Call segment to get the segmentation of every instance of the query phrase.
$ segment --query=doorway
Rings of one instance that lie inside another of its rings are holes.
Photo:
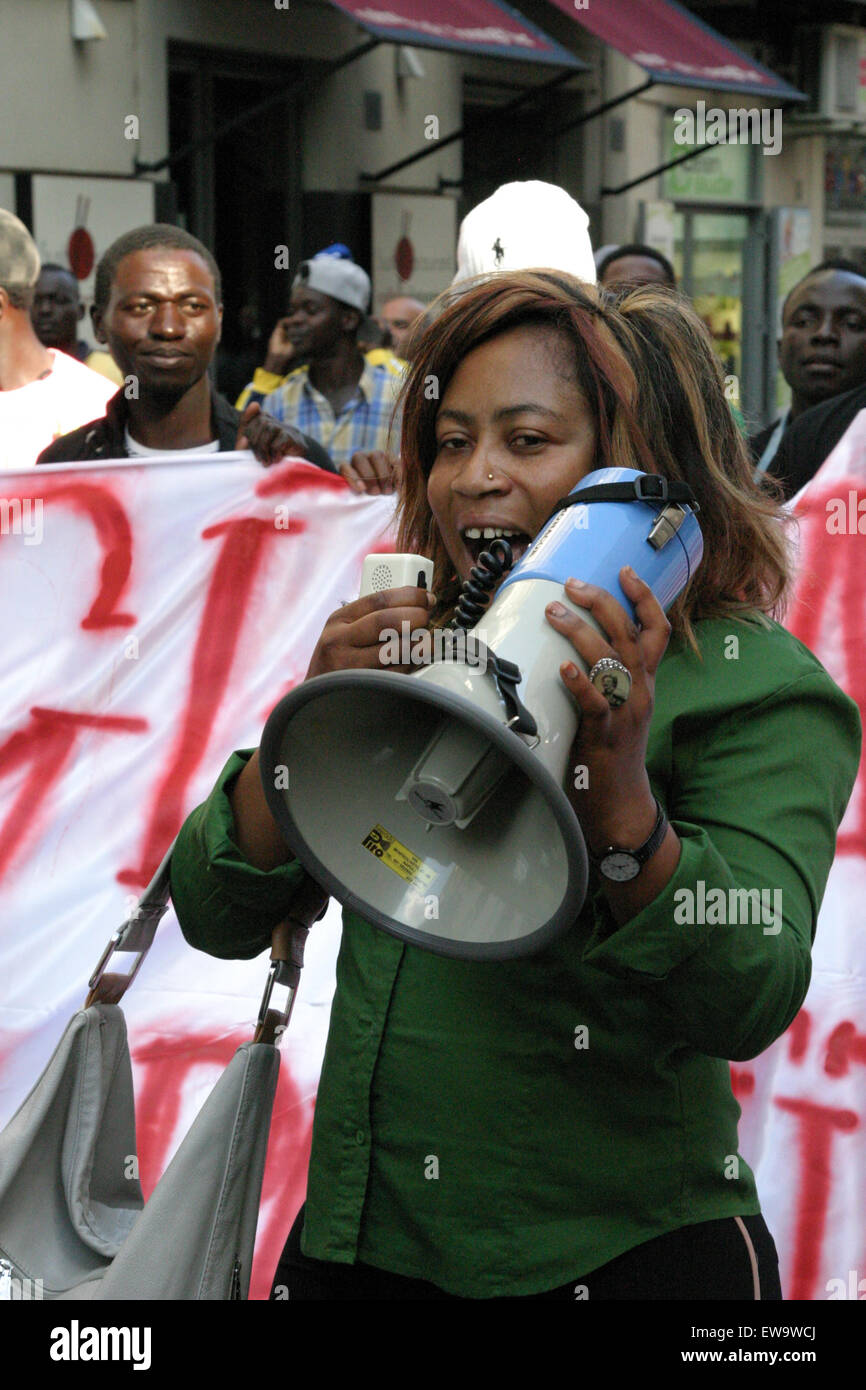
[[[217,360],[217,386],[233,400],[263,359],[270,331],[287,306],[293,269],[301,258],[301,210],[300,119],[296,92],[302,90],[296,64],[230,52],[171,45],[169,52],[169,133],[172,152],[197,139],[204,142],[172,166],[178,222],[212,249],[222,274],[224,315],[222,337]],[[212,138],[223,126],[272,95],[281,98],[262,115],[255,116]],[[288,256],[276,254],[281,246],[288,247]]]
[[[703,208],[678,208],[674,217],[674,264],[680,289],[689,297],[709,331],[727,377],[736,377],[738,403],[748,419],[761,412],[764,390],[761,355],[762,311],[761,287],[763,282],[766,249],[756,216],[750,212]]]

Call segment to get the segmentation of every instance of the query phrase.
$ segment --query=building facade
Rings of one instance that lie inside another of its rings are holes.
[[[770,23],[775,3],[738,8],[695,2],[683,21],[664,0],[609,0],[607,13],[634,14],[641,43],[609,42],[598,10],[560,0],[523,0],[519,12],[551,42],[547,55],[517,46],[504,58],[496,43],[435,38],[461,0],[432,1],[427,32],[378,33],[368,17],[384,11],[350,0],[122,0],[0,0],[0,88],[4,136],[0,149],[0,200],[31,226],[44,258],[71,262],[88,297],[94,259],[119,232],[152,219],[179,222],[215,249],[225,283],[225,345],[229,351],[255,351],[286,306],[293,266],[335,239],[346,243],[373,274],[375,308],[398,291],[429,300],[451,280],[459,216],[503,181],[538,178],[560,183],[588,209],[595,247],[641,238],[666,251],[709,328],[751,421],[770,419],[779,395],[775,356],[778,302],[790,283],[826,254],[862,255],[866,246],[866,32],[853,4],[829,4],[817,27],[796,0],[785,32]],[[722,25],[740,57],[700,71],[692,86],[674,64],[667,25],[694,24],[678,31],[679,54],[707,40],[703,24]],[[712,112],[750,113],[746,139],[711,142]],[[779,78],[775,96],[731,89],[753,61]],[[105,37],[76,37],[74,27],[96,23]]]

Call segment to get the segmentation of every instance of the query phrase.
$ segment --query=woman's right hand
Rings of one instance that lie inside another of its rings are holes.
[[[370,594],[345,605],[330,615],[312,656],[306,679],[330,672],[351,669],[378,669],[384,665],[381,659],[384,643],[394,634],[403,647],[408,648],[413,631],[428,627],[430,613],[436,602],[435,598],[428,590],[410,586]],[[411,670],[412,666],[387,663],[385,669],[403,672]],[[401,641],[405,632],[406,642]]]

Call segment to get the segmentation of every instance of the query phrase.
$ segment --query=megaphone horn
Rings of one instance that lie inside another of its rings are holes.
[[[486,613],[483,602],[504,571],[503,550],[491,547],[493,564],[475,567],[443,653],[410,675],[382,670],[344,670],[305,681],[277,704],[264,729],[260,758],[265,797],[287,842],[308,872],[342,904],[398,938],[445,955],[480,960],[508,959],[536,952],[573,924],[584,902],[588,872],[583,834],[564,789],[579,715],[558,673],[563,660],[581,661],[571,644],[546,621],[545,608],[552,598],[571,607],[601,632],[593,617],[562,594],[565,580],[573,574],[612,593],[634,619],[634,609],[619,583],[619,569],[630,564],[667,609],[684,587],[703,554],[701,533],[688,487],[628,469],[612,468],[588,474],[558,507],[503,583]]]

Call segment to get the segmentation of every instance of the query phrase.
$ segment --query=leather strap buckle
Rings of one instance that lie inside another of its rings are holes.
[[[253,1042],[276,1045],[288,1026],[293,1009],[304,961],[304,951],[306,940],[312,925],[324,917],[330,897],[309,875],[304,874],[288,916],[275,926],[272,936],[271,962],[259,1009]],[[281,1009],[270,1008],[273,991],[276,984],[286,988],[287,994]]]

